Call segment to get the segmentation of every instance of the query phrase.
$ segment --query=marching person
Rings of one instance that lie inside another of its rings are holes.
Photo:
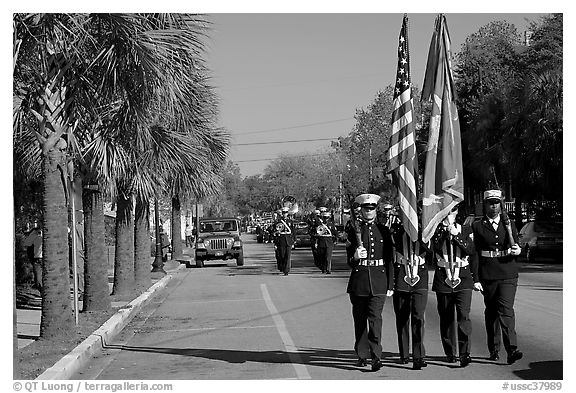
[[[331,218],[331,214],[327,209],[321,213],[321,217],[314,230],[315,236],[315,247],[319,265],[322,273],[331,274],[331,268],[332,254],[337,237],[337,231],[334,223]]]
[[[463,227],[455,221],[458,213],[457,204],[438,226],[432,239],[434,251],[434,260],[435,270],[432,289],[436,294],[438,311],[440,322],[440,337],[445,354],[449,363],[456,363],[459,359],[461,368],[469,365],[471,361],[470,355],[472,326],[470,315],[472,296],[472,290],[482,290],[482,286],[479,282],[477,258],[476,257],[471,227]]]
[[[354,348],[358,358],[356,366],[367,366],[367,359],[371,356],[371,370],[376,371],[382,367],[381,357],[382,353],[381,339],[382,323],[382,312],[386,297],[392,296],[394,282],[392,260],[393,247],[390,232],[386,226],[376,222],[376,209],[380,196],[373,194],[361,194],[354,200],[360,207],[360,213],[355,222],[349,227],[347,247],[348,264],[352,269],[347,288],[351,303],[355,334],[355,343]]]
[[[321,270],[321,266],[318,258],[316,244],[317,239],[316,232],[316,228],[320,222],[320,217],[321,213],[319,209],[316,209],[310,220],[309,227],[309,233],[311,241],[311,248],[314,261],[314,265]]]
[[[412,242],[400,221],[392,223],[392,230],[395,250],[394,257],[394,286],[393,303],[396,320],[396,326],[400,359],[400,363],[409,364],[410,332],[412,337],[413,370],[419,370],[428,365],[425,359],[426,354],[424,344],[425,316],[428,294],[428,271],[425,263],[428,247],[420,241]]]
[[[275,231],[275,249],[277,252],[278,269],[286,276],[289,274],[291,267],[291,250],[295,240],[295,230],[292,222],[288,217],[289,207],[282,207],[281,212],[281,217],[276,222],[274,227]]]
[[[484,192],[484,217],[472,224],[474,241],[479,260],[479,275],[484,298],[485,310],[485,321],[487,336],[487,343],[490,354],[489,359],[495,361],[499,360],[501,337],[507,354],[507,363],[512,364],[523,357],[523,353],[517,349],[517,338],[515,328],[514,302],[517,288],[519,267],[515,260],[521,250],[518,244],[518,236],[516,228],[502,209],[502,190],[492,189]]]

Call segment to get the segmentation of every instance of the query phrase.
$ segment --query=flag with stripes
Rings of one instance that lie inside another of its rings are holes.
[[[451,66],[451,60],[450,39],[445,16],[440,14],[436,20],[435,29],[431,41],[422,93],[422,100],[432,99],[432,106],[423,185],[422,238],[425,242],[431,239],[439,223],[448,215],[452,208],[464,199],[464,189],[461,139],[458,114],[456,104],[455,89]]]
[[[408,41],[408,19],[405,14],[399,38],[397,72],[393,97],[392,130],[388,153],[388,172],[392,173],[393,184],[397,187],[400,210],[400,216],[404,229],[412,241],[418,241],[417,191],[417,159],[415,141],[415,127],[413,119],[414,114],[410,74],[410,63]]]

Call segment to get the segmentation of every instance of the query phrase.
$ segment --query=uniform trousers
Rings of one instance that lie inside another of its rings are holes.
[[[412,349],[413,359],[421,359],[425,357],[424,336],[425,312],[428,294],[427,289],[413,291],[395,291],[393,295],[393,303],[396,319],[396,327],[398,339],[398,343],[400,358],[409,359],[410,329],[412,334]]]
[[[360,296],[349,294],[352,305],[352,313],[354,322],[355,336],[355,343],[354,348],[358,357],[364,359],[380,359],[382,355],[381,337],[382,325],[382,312],[386,297],[385,295],[365,296]]]
[[[517,340],[515,328],[515,320],[514,303],[517,286],[517,277],[512,279],[492,280],[481,281],[483,292],[485,308],[485,323],[487,335],[487,344],[490,352],[500,351],[500,341],[502,337],[505,350],[509,354],[517,349]]]
[[[291,246],[289,245],[283,245],[277,247],[279,270],[285,273],[289,273],[290,272],[291,264]]]
[[[317,251],[317,257],[319,262],[319,266],[322,271],[330,272],[331,271],[331,267],[332,255],[334,246],[333,245],[329,245],[326,247],[318,247],[316,253]]]
[[[472,289],[466,289],[449,293],[436,292],[437,302],[437,308],[440,320],[440,332],[441,340],[445,354],[450,357],[460,355],[469,354],[471,346],[470,341],[472,330],[472,323],[469,316],[471,307]],[[458,354],[455,350],[458,349]]]

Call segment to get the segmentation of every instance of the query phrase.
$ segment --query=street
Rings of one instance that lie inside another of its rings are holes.
[[[273,245],[256,243],[255,235],[243,234],[245,266],[237,267],[234,260],[208,262],[204,268],[181,269],[168,286],[151,301],[99,355],[73,379],[128,380],[268,380],[285,379],[314,380],[523,380],[563,379],[563,311],[562,265],[536,265],[521,269],[515,308],[519,347],[525,356],[513,365],[507,365],[505,352],[502,348],[499,362],[489,362],[484,324],[482,295],[477,291],[473,295],[471,318],[473,322],[471,364],[463,369],[457,364],[446,364],[440,340],[435,294],[429,290],[425,339],[428,367],[417,371],[398,363],[397,339],[391,298],[387,299],[383,315],[383,368],[377,372],[355,366],[354,338],[351,308],[346,289],[349,271],[345,261],[345,247],[339,243],[334,251],[332,275],[324,275],[314,266],[310,249],[295,249],[292,254],[292,270],[289,276],[282,276],[276,269]]]

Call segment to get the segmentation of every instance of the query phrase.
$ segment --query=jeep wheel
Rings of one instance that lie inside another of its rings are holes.
[[[202,259],[198,258],[196,260],[196,267],[201,268],[205,267],[204,266],[204,261]]]
[[[239,255],[236,259],[237,266],[242,266],[244,265],[244,261],[243,252],[242,250]]]

